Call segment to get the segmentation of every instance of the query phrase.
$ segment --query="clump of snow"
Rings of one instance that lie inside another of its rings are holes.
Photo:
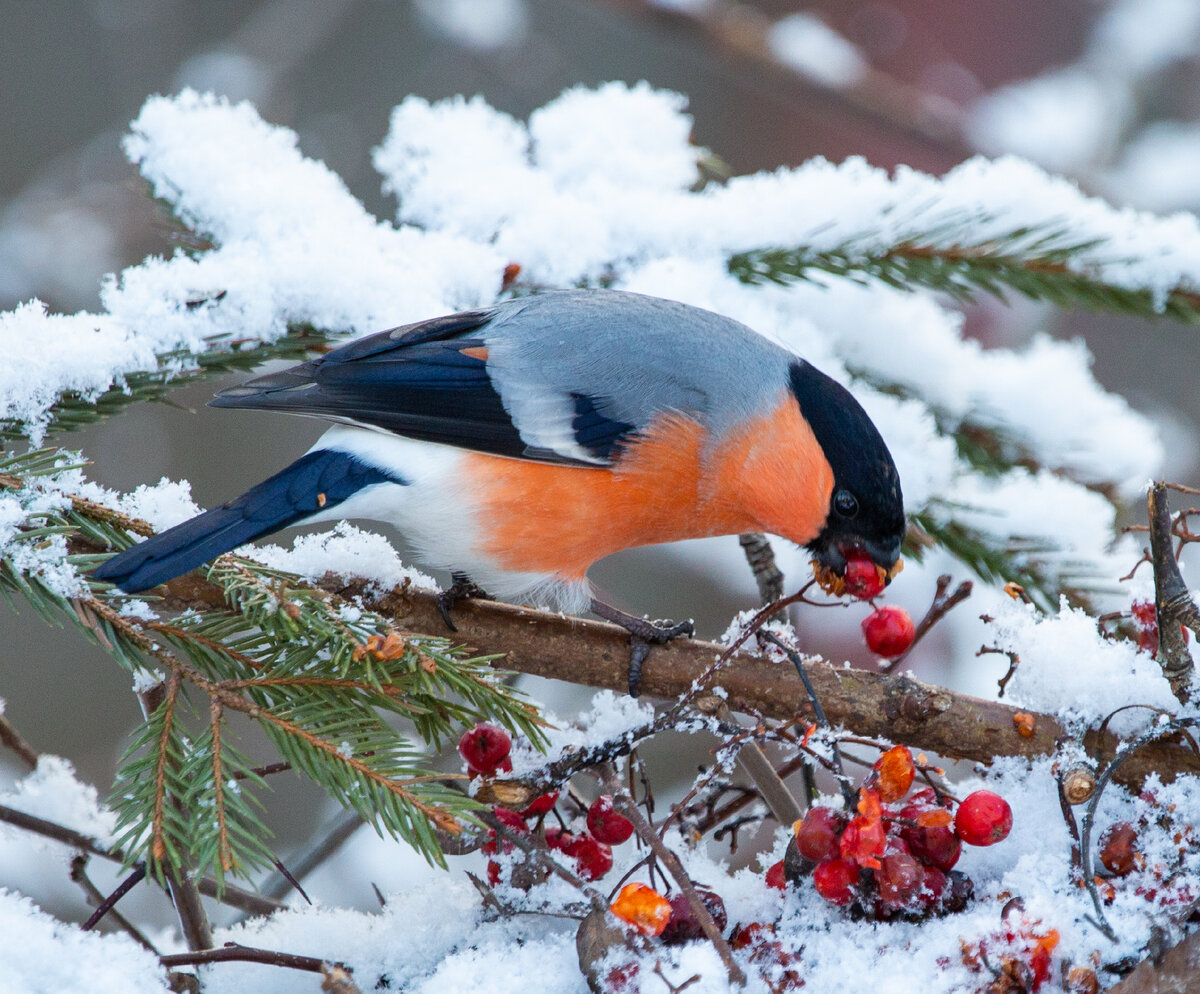
[[[309,581],[317,581],[328,572],[350,577],[361,577],[383,590],[410,583],[416,589],[437,590],[438,586],[435,580],[416,569],[404,565],[392,545],[381,535],[358,528],[343,521],[328,532],[305,535],[296,538],[290,550],[274,544],[259,547],[247,546],[238,551],[273,568],[292,572]]]
[[[64,924],[41,911],[27,898],[0,888],[0,960],[3,964],[4,989],[12,994],[35,994],[41,992],[87,991],[93,994],[126,994],[133,990],[166,994],[170,991],[165,974],[156,956],[123,933],[105,935],[95,931],[84,932],[75,926]]]
[[[653,722],[655,715],[653,704],[611,691],[600,691],[592,697],[591,710],[570,721],[559,718],[549,711],[543,711],[543,717],[550,725],[544,730],[547,740],[545,752],[538,752],[524,739],[515,739],[511,755],[514,777],[540,768],[547,763],[547,758],[586,748],[604,742],[620,739],[635,730]]]
[[[1061,714],[1065,718],[1094,724],[1125,705],[1136,703],[1177,712],[1179,705],[1154,658],[1129,641],[1104,639],[1099,633],[1095,618],[1080,610],[1063,606],[1057,615],[1047,616],[1020,602],[1012,601],[1000,608],[990,628],[996,648],[1016,652],[1021,660],[1006,692],[1006,700],[1039,711]],[[1148,712],[1138,715],[1138,723],[1143,725]],[[1119,731],[1128,726],[1116,725]]]
[[[102,805],[95,787],[78,780],[70,760],[44,753],[39,759],[36,769],[0,795],[0,803],[67,827],[96,838],[103,844],[112,837],[116,824],[116,816]]]
[[[785,64],[823,85],[836,88],[851,87],[861,82],[869,68],[865,58],[855,45],[816,16],[806,13],[794,13],[782,17],[771,26],[768,33],[768,44],[773,55]]]

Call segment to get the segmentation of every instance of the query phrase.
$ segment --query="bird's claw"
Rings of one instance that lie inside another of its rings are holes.
[[[437,599],[437,606],[440,614],[445,624],[450,631],[457,632],[457,627],[451,619],[450,613],[454,606],[461,600],[473,598],[490,599],[488,594],[466,574],[457,572],[451,572],[452,584],[447,588],[439,592]]]
[[[630,697],[639,697],[644,663],[651,646],[664,644],[678,637],[691,637],[694,633],[694,624],[691,620],[677,623],[661,619],[656,621],[635,617],[594,599],[590,608],[597,615],[622,627],[630,633],[630,657],[628,675],[628,686]]]

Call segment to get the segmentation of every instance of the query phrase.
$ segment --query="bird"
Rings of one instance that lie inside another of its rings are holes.
[[[287,412],[333,422],[306,454],[240,496],[120,552],[94,570],[93,577],[131,593],[148,590],[250,541],[298,523],[366,519],[394,525],[426,566],[448,570],[455,581],[444,594],[443,615],[459,596],[481,594],[578,613],[587,609],[628,628],[634,641],[631,691],[647,645],[691,632],[690,624],[658,624],[623,613],[595,597],[586,574],[592,563],[622,549],[716,535],[766,531],[809,549],[817,569],[841,577],[849,556],[868,556],[888,578],[897,571],[905,525],[902,490],[893,458],[877,428],[849,390],[801,357],[730,317],[676,301],[609,288],[541,292],[368,335],[304,363],[221,390],[209,406]]]

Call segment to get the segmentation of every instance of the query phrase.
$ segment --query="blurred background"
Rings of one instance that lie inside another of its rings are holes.
[[[394,105],[411,92],[432,99],[480,92],[495,107],[522,118],[571,85],[644,80],[688,95],[696,143],[712,149],[735,174],[857,154],[882,167],[910,166],[940,174],[973,153],[1025,155],[1118,204],[1166,212],[1200,206],[1200,5],[1193,0],[860,0],[311,0],[63,0],[52,5],[0,0],[0,311],[37,296],[58,312],[96,309],[99,279],[151,254],[173,252],[168,226],[120,150],[120,139],[147,96],[191,87],[254,101],[264,119],[296,129],[304,152],[327,163],[377,217],[393,215],[369,161]],[[98,482],[124,490],[165,477],[191,479],[198,504],[217,504],[303,451],[322,429],[314,422],[203,408],[220,381],[174,391],[170,404],[141,405],[62,441],[85,452]],[[21,604],[0,614],[0,688],[10,720],[40,749],[66,756],[104,793],[137,712],[126,674],[72,630],[51,630]],[[1168,478],[1196,484],[1195,440],[1200,411],[1192,328],[1051,310],[1016,299],[971,308],[966,328],[986,345],[1018,345],[1039,330],[1088,340],[1098,379],[1159,421],[1168,444]],[[624,607],[656,617],[697,617],[702,634],[713,636],[755,599],[752,577],[735,556],[694,544],[680,551],[639,550],[599,565],[593,576]],[[371,907],[370,879],[384,887],[409,872],[411,857],[360,832],[357,875],[328,870],[318,893],[327,900]],[[326,801],[289,778],[268,801],[284,859],[336,816]],[[50,908],[74,917],[81,899],[69,882],[32,865],[16,842],[0,839],[0,886],[19,887]],[[920,676],[939,681],[946,645],[931,637],[912,661]],[[857,615],[828,654],[870,666],[855,634]],[[581,695],[543,684],[530,691],[568,715]],[[680,760],[682,777],[707,760],[703,742]],[[0,752],[0,778],[21,772]],[[923,612],[929,591],[917,591],[910,609]]]

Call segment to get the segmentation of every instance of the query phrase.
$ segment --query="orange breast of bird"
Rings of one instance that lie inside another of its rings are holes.
[[[554,573],[566,580],[582,578],[590,564],[620,549],[698,537],[754,531],[770,531],[802,544],[815,538],[825,522],[833,485],[833,471],[792,395],[785,390],[777,405],[766,414],[748,419],[721,439],[711,440],[702,424],[681,414],[663,414],[624,449],[611,468],[559,466],[472,453],[463,467],[467,485],[478,500],[477,524],[482,550],[502,569]]]

